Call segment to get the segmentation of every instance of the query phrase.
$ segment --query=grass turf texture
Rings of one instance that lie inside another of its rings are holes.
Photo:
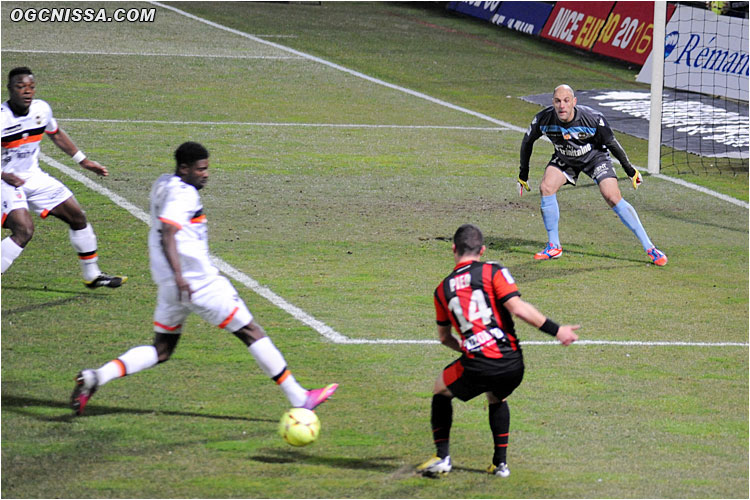
[[[155,292],[147,271],[146,225],[73,180],[62,177],[87,211],[99,237],[102,269],[131,276],[123,289],[89,291],[82,286],[63,223],[37,220],[35,239],[2,280],[2,496],[15,497],[746,497],[748,482],[748,361],[745,347],[526,346],[527,378],[511,399],[511,478],[504,482],[482,475],[492,452],[484,401],[456,404],[452,448],[456,468],[444,482],[415,477],[413,467],[432,454],[428,406],[432,380],[454,354],[438,345],[335,345],[238,284],[241,295],[284,353],[299,381],[309,386],[340,382],[336,400],[321,407],[322,438],[300,451],[286,446],[274,432],[286,402],[233,337],[191,317],[171,362],[106,386],[91,401],[85,418],[72,419],[66,405],[74,374],[83,367],[96,366],[151,338],[150,323]],[[530,258],[545,242],[536,193],[519,199],[515,192],[520,134],[513,131],[357,128],[80,122],[65,118],[180,121],[493,126],[477,118],[383,88],[304,60],[3,53],[2,71],[25,63],[38,73],[38,96],[50,102],[61,124],[86,153],[109,167],[111,175],[100,182],[145,210],[150,182],[172,166],[171,152],[187,138],[203,141],[212,152],[211,179],[203,194],[214,253],[343,334],[364,340],[435,338],[431,290],[451,268],[450,237],[459,223],[474,221],[486,230],[488,258],[503,261],[518,281],[524,296],[558,321],[583,323],[582,338],[596,340],[747,341],[747,211],[651,177],[636,193],[622,180],[623,195],[635,206],[652,238],[671,258],[668,267],[656,270],[589,181],[560,192],[563,259],[539,264]],[[178,4],[194,13],[248,33],[295,35],[273,40],[371,75],[524,127],[539,108],[516,99],[565,81],[577,88],[633,88],[634,70],[556,48],[524,36],[405,4],[296,4]],[[281,56],[289,54],[158,9],[154,25],[6,23],[12,4],[3,2],[3,48],[155,53]],[[696,181],[747,201],[747,178],[707,174]],[[537,183],[552,147],[539,141],[532,164],[532,182]],[[646,142],[618,135],[635,163],[645,164]],[[549,338],[524,324],[518,326],[522,341]],[[42,151],[67,164],[71,163],[45,139]]]

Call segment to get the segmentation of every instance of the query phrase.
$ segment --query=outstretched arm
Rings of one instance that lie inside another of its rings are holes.
[[[58,128],[57,132],[48,135],[52,141],[57,147],[77,161],[82,167],[95,173],[101,176],[107,176],[108,172],[107,168],[95,161],[88,159],[77,147],[72,140],[62,128]]]
[[[509,312],[533,326],[557,338],[562,344],[567,346],[579,339],[574,330],[580,329],[580,325],[566,325],[558,326],[547,318],[531,304],[523,301],[520,297],[516,296],[505,301],[504,306]]]

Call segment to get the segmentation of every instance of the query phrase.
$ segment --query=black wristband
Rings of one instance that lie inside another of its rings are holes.
[[[548,318],[546,318],[545,322],[539,328],[539,330],[552,336],[556,336],[559,329],[559,325],[553,321]]]

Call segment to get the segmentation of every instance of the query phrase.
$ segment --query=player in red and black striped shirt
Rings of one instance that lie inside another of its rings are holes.
[[[434,295],[439,338],[443,345],[461,353],[461,357],[446,367],[435,382],[431,416],[434,441],[437,449],[437,454],[419,466],[417,470],[428,476],[447,474],[452,467],[449,451],[449,436],[452,423],[452,397],[467,401],[485,392],[489,403],[489,417],[495,448],[492,465],[487,469],[490,474],[506,477],[510,474],[506,461],[510,416],[506,399],[522,381],[524,370],[522,351],[515,333],[512,314],[554,337],[566,346],[579,339],[575,332],[580,326],[558,325],[543,315],[532,305],[522,300],[514,280],[508,270],[497,263],[479,261],[485,250],[482,233],[476,225],[466,224],[458,228],[454,236],[453,250],[456,266],[437,288]],[[460,341],[451,334],[451,326],[460,334]]]

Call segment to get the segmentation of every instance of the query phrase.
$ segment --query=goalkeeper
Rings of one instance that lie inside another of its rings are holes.
[[[528,191],[529,163],[535,141],[544,134],[553,144],[555,151],[547,166],[540,185],[542,218],[548,234],[548,242],[545,248],[533,256],[538,260],[546,260],[558,258],[563,254],[558,232],[559,212],[556,193],[565,184],[575,185],[579,174],[583,172],[594,180],[605,200],[622,221],[636,236],[655,265],[664,266],[667,262],[667,256],[655,247],[649,238],[634,208],[622,197],[610,156],[610,152],[616,157],[631,180],[633,188],[637,189],[642,182],[642,175],[630,162],[602,114],[586,106],[577,106],[577,100],[571,87],[563,84],[555,88],[553,95],[553,105],[546,108],[535,116],[522,141],[520,152],[519,192]]]

